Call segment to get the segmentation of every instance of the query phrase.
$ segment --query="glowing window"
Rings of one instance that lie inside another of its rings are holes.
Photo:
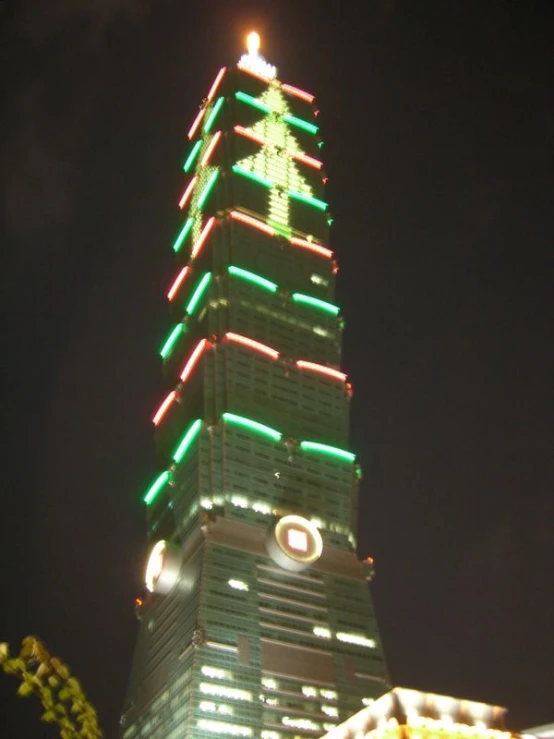
[[[232,679],[233,675],[232,673],[226,670],[216,667],[205,665],[201,667],[201,673],[207,677],[211,678],[220,679]]]
[[[376,643],[374,639],[371,639],[359,634],[344,632],[337,632],[336,636],[338,640],[347,643],[369,648],[376,648]]]
[[[244,591],[248,591],[249,587],[247,583],[246,582],[234,579],[230,579],[228,582],[229,586],[234,589]]]

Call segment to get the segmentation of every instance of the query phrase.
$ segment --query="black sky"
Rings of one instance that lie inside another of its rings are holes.
[[[360,553],[376,557],[375,602],[393,683],[508,705],[512,728],[554,721],[554,617],[552,322],[554,5],[550,2],[485,0],[322,2],[314,0],[238,1],[29,0],[0,3],[3,90],[1,103],[3,372],[2,393],[3,449],[0,526],[0,641],[36,633],[73,668],[98,708],[107,739],[114,739],[136,632],[132,601],[139,590],[146,547],[142,492],[155,473],[151,417],[162,390],[156,351],[168,326],[164,294],[172,276],[171,241],[176,230],[186,130],[219,67],[239,58],[244,32],[255,26],[264,34],[266,56],[280,68],[280,78],[318,94],[335,224],[331,240],[341,265],[338,300],[346,319],[344,365],[354,384],[352,443],[362,462]],[[37,724],[38,708],[15,698],[15,681],[0,678],[0,737],[54,737],[55,731]]]

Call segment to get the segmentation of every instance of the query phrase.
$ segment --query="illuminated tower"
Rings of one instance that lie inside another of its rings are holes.
[[[340,367],[342,321],[334,300],[336,264],[328,244],[330,217],[325,197],[318,114],[312,95],[276,80],[276,70],[259,55],[257,35],[249,36],[249,50],[235,67],[220,70],[189,131],[180,224],[175,242],[176,272],[168,297],[173,324],[160,348],[167,391],[154,417],[159,473],[145,495],[151,551],[146,574],[147,597],[137,605],[140,629],[122,723],[122,739],[191,739],[232,736],[278,739],[319,736],[387,691],[386,674],[367,583],[371,575],[370,561],[360,562],[355,552],[358,469],[354,453],[348,449],[350,386]]]

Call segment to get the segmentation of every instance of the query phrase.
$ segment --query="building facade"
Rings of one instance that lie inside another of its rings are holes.
[[[521,735],[512,733],[505,728],[506,709],[500,706],[405,688],[396,687],[329,732],[320,739],[522,739]]]
[[[357,506],[359,467],[349,445],[350,384],[340,368],[342,321],[334,296],[337,265],[329,244],[330,213],[327,202],[317,108],[312,95],[277,79],[275,69],[258,54],[255,37],[237,66],[220,69],[189,130],[179,228],[173,247],[177,263],[168,296],[172,324],[160,350],[166,389],[154,419],[158,474],[145,495],[151,551],[146,572],[147,597],[136,606],[140,627],[122,721],[122,739],[192,739],[232,736],[278,739],[320,736],[388,690],[386,671],[368,587],[372,564],[356,557]]]

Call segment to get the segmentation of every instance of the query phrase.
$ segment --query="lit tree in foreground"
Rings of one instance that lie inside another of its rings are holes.
[[[21,682],[16,693],[21,697],[36,695],[39,699],[44,710],[41,720],[47,723],[53,723],[58,725],[62,739],[72,739],[79,737],[86,739],[98,739],[104,735],[98,725],[96,710],[87,699],[78,680],[72,676],[67,666],[57,658],[50,655],[43,643],[37,637],[29,636],[23,639],[21,649],[17,656],[10,656],[9,646],[5,643],[0,643],[0,666],[6,674],[18,677]]]

